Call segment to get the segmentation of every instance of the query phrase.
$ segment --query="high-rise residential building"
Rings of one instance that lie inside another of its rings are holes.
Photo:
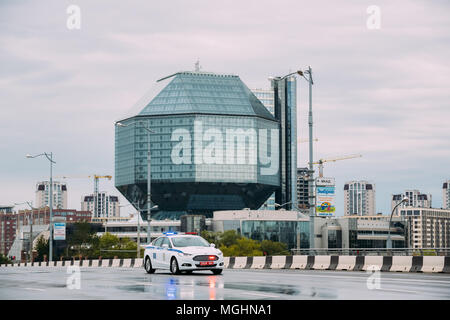
[[[443,200],[443,205],[442,205],[444,209],[450,209],[450,180],[446,180],[443,184],[443,197],[442,202]]]
[[[53,203],[53,208],[58,209],[67,209],[67,185],[68,184],[56,181],[53,181],[53,185],[52,189],[53,197],[52,201]],[[50,189],[50,185],[49,181],[44,181],[36,183],[35,200],[36,198],[35,205],[38,208],[49,206],[50,200],[49,194]]]
[[[287,210],[296,210],[298,206],[297,201],[297,123],[296,98],[297,82],[295,76],[283,78],[271,78],[271,85],[274,92],[274,109],[275,117],[278,121],[280,125],[280,187],[275,194],[275,202],[279,204],[288,204],[284,208]]]
[[[400,208],[399,212],[399,216],[405,219],[408,224],[408,239],[410,248],[450,248],[450,210],[446,209],[442,209],[411,207]]]
[[[375,185],[367,181],[351,181],[345,183],[344,188],[344,214],[346,215],[371,216],[375,215],[376,211],[375,194]]]
[[[151,157],[151,196],[152,204],[158,205],[158,212],[152,213],[152,219],[159,219],[169,213],[174,213],[171,218],[176,219],[185,214],[202,214],[211,217],[214,210],[230,210],[247,208],[258,209],[280,186],[280,123],[255,96],[237,75],[223,74],[195,71],[187,71],[173,74],[159,80],[158,85],[162,87],[153,97],[145,96],[137,107],[142,108],[139,114],[122,119],[116,127],[115,138],[115,186],[141,213],[144,219],[147,215],[147,153],[150,141]],[[292,80],[281,81],[288,89],[292,88]],[[288,105],[290,108],[295,100],[289,93]],[[155,132],[148,135],[145,126],[150,128]],[[282,126],[291,128],[291,124],[284,121]],[[261,134],[267,135],[261,139]]]
[[[81,208],[82,211],[92,211],[92,218],[105,218],[120,217],[120,205],[119,200],[117,196],[111,196],[106,192],[99,192],[98,195],[97,212],[95,212],[95,203],[94,198],[95,200],[94,194],[87,195],[82,197]]]
[[[393,194],[391,200],[391,210],[393,210],[396,205],[402,201],[405,197],[409,199],[408,201],[401,204],[396,208],[396,212],[393,213],[398,216],[399,208],[412,207],[432,208],[432,194],[423,194],[418,190],[407,190],[401,194]]]
[[[306,167],[304,168],[298,168],[297,171],[297,195],[298,207],[302,213],[310,215],[309,214],[309,187],[311,171],[307,168]]]

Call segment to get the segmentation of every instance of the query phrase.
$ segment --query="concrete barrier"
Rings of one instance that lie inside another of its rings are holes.
[[[111,267],[119,267],[120,265],[121,259],[113,259]]]
[[[252,269],[263,269],[265,267],[266,263],[266,258],[268,257],[262,256],[255,256],[254,258],[253,256],[253,261],[250,267]]]
[[[233,269],[241,269],[245,268],[245,267],[247,263],[247,258],[249,257],[233,257],[235,258],[234,263]]]
[[[290,269],[305,269],[307,265],[308,260],[308,256],[304,255],[296,255],[292,256],[292,263],[290,267]]]
[[[224,267],[231,269],[283,269],[328,270],[339,270],[360,271],[375,270],[397,272],[437,272],[450,273],[450,256],[436,256],[331,256],[321,255],[317,256],[295,255],[293,256],[266,256],[244,257],[224,257]],[[131,259],[76,260],[26,263],[17,263],[8,265],[2,264],[0,268],[11,267],[64,267],[71,266],[94,267],[106,267],[143,268],[143,259]]]
[[[287,257],[285,256],[273,256],[272,259],[271,269],[279,269],[286,268],[286,261]]]
[[[230,260],[230,257],[224,257],[224,268],[228,268]]]
[[[409,272],[412,267],[412,256],[393,256],[392,263],[392,265],[389,271],[400,272]]]
[[[365,256],[364,259],[364,264],[362,268],[363,271],[372,270],[375,268],[379,270],[381,270],[383,266],[383,256]]]
[[[441,256],[423,256],[423,265],[421,271],[424,272],[443,272],[445,264],[445,258],[447,257]]]
[[[314,256],[314,263],[311,269],[316,270],[325,270],[329,268],[331,263],[331,256],[319,255],[318,256]]]
[[[133,259],[129,258],[127,259],[123,259],[123,262],[122,267],[129,268],[131,267],[131,260]]]
[[[143,259],[141,258],[137,259],[135,259],[134,262],[134,268],[142,268],[143,266]]]
[[[353,270],[354,266],[355,268],[356,260],[356,256],[338,256],[338,265],[336,266],[336,270]]]

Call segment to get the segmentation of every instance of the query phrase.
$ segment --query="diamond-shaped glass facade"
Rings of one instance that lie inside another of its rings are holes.
[[[272,146],[271,134],[279,129],[278,122],[237,76],[206,73],[182,72],[173,76],[168,84],[147,103],[138,115],[120,121],[124,126],[116,126],[115,163],[115,184],[119,191],[132,203],[139,203],[142,208],[146,208],[148,139],[150,136],[151,164],[152,202],[158,205],[161,210],[182,210],[201,213],[224,209],[258,208],[279,186],[279,176],[278,169],[270,174],[264,173],[262,169],[273,165],[252,160],[255,155],[259,157],[259,148],[270,151],[277,148],[272,157],[277,158],[279,146]],[[260,131],[267,131],[267,139],[261,139]],[[181,142],[186,143],[182,152],[176,152],[180,146]],[[144,129],[148,126],[154,133],[150,134]],[[211,154],[207,152],[213,143],[214,147]],[[229,162],[231,152],[235,159]],[[182,162],[173,160],[181,158]]]

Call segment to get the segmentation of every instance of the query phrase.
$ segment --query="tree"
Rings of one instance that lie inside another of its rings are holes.
[[[265,254],[270,256],[275,255],[290,255],[290,253],[287,249],[287,245],[285,243],[270,241],[272,240],[263,240],[261,243],[261,249]]]
[[[227,230],[219,235],[219,245],[228,247],[234,245],[238,243],[238,240],[242,238],[243,237],[234,230]]]
[[[2,254],[0,254],[0,264],[9,264],[12,262],[7,258],[9,257],[7,257]]]
[[[89,253],[92,253],[92,248],[95,244],[97,242],[95,232],[92,227],[90,223],[86,222],[77,222],[73,224],[73,232],[68,236],[67,243],[67,252],[70,247],[71,254],[84,255],[89,255]]]
[[[224,245],[221,246],[220,249],[223,252],[224,256],[261,256],[264,254],[261,250],[260,244],[258,241],[246,238],[241,238],[236,240],[236,243],[228,247]]]
[[[44,255],[47,255],[48,257],[49,251],[49,244],[48,240],[44,238],[45,237],[41,235],[37,240],[34,249],[37,251],[37,255],[36,260],[41,261],[41,262],[44,261]]]

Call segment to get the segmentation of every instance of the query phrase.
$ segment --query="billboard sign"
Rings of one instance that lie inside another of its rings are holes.
[[[66,240],[66,223],[64,222],[55,222],[54,224],[54,228],[53,232],[54,240]]]
[[[334,178],[318,178],[316,181],[316,212],[317,216],[329,217],[334,216],[335,212],[335,182]]]

